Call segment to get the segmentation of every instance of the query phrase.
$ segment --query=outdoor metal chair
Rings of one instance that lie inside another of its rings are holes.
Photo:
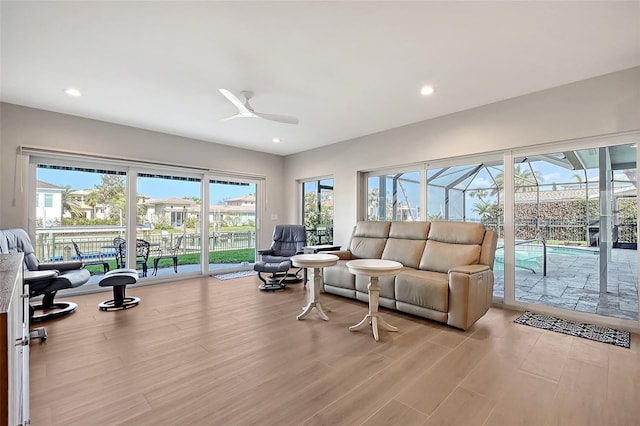
[[[177,237],[174,245],[166,249],[160,248],[157,255],[154,258],[154,270],[152,275],[157,275],[158,264],[160,260],[165,259],[172,259],[175,273],[177,273],[178,259],[179,250],[183,240],[184,236],[181,235]]]
[[[150,249],[150,243],[142,239],[136,239],[136,266],[141,264],[142,270],[142,276],[147,277],[147,265]],[[119,237],[114,238],[114,244],[116,247],[116,261],[119,269],[126,268],[126,241]],[[121,241],[116,245],[116,240]]]
[[[104,270],[105,275],[110,269],[109,264],[103,257],[103,252],[82,252],[76,242],[72,240],[73,245],[78,259],[82,261],[84,266],[93,265],[101,265]]]
[[[149,256],[150,248],[150,243],[142,239],[136,239],[136,265],[142,265],[142,276],[145,277],[147,276],[147,264]]]
[[[113,240],[113,245],[115,248],[116,265],[116,269],[125,268],[126,262],[126,240],[121,237],[115,237]]]

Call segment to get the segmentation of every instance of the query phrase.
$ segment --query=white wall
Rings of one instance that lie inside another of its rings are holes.
[[[262,175],[266,176],[266,211],[259,212],[263,220],[259,235],[264,246],[270,245],[274,225],[284,218],[283,173],[284,158],[280,156],[232,147],[109,123],[3,103],[0,106],[0,228],[17,227],[27,228],[26,193],[20,191],[20,183],[14,180],[17,148],[21,145],[34,146],[136,159]],[[274,214],[280,218],[277,222],[270,219]]]
[[[630,69],[523,96],[347,141],[293,155],[286,157],[284,178],[286,194],[299,194],[296,180],[330,175],[334,176],[334,240],[336,244],[346,245],[357,216],[356,206],[357,172],[361,171],[487,152],[504,150],[572,139],[640,129],[640,66]],[[300,221],[301,201],[291,196],[286,198],[289,222]],[[429,102],[437,102],[439,96],[446,96],[446,90],[440,90]]]

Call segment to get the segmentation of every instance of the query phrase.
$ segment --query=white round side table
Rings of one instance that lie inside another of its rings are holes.
[[[313,279],[310,283],[309,294],[309,303],[303,308],[303,312],[297,316],[298,321],[304,319],[311,311],[315,307],[320,317],[325,321],[329,319],[325,312],[319,299],[320,289],[322,282],[321,268],[335,265],[339,259],[337,255],[318,253],[316,254],[304,254],[292,256],[291,259],[293,266],[307,268],[313,268]]]
[[[370,323],[372,327],[374,339],[379,341],[378,326],[387,331],[398,331],[397,327],[388,324],[380,315],[378,311],[379,301],[379,290],[378,277],[385,276],[396,275],[404,267],[401,263],[394,261],[378,259],[357,259],[345,263],[351,274],[369,276],[369,282],[368,288],[369,294],[369,312],[359,323],[353,326],[349,327],[349,331],[357,331],[363,329]]]

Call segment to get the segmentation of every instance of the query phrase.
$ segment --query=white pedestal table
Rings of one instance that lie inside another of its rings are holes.
[[[304,319],[311,311],[315,307],[320,317],[325,321],[329,319],[323,308],[319,297],[322,281],[321,268],[335,265],[339,259],[337,255],[317,253],[318,254],[304,254],[292,256],[291,259],[293,266],[305,268],[313,268],[313,279],[310,283],[309,294],[309,303],[303,308],[303,312],[297,316],[298,321]]]
[[[349,327],[349,331],[357,331],[362,329],[371,324],[374,338],[377,342],[379,339],[378,326],[387,331],[398,331],[396,327],[389,324],[381,317],[378,311],[379,303],[379,287],[378,280],[380,276],[387,276],[396,275],[404,267],[401,263],[394,261],[378,259],[356,259],[345,263],[351,274],[358,275],[369,276],[369,282],[368,288],[369,296],[369,312],[359,323],[353,326]]]

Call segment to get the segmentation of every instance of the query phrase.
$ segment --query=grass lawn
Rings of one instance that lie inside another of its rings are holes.
[[[243,249],[209,252],[209,263],[215,264],[236,263],[246,262],[251,263],[255,261],[255,249],[254,248]],[[178,256],[178,265],[196,264],[200,263],[200,253],[190,253]],[[85,267],[91,274],[102,274],[104,271],[102,265],[90,265]],[[172,259],[164,259],[159,262],[159,267],[167,266],[168,267],[173,265]],[[116,264],[115,259],[108,260],[110,270],[116,269]],[[150,271],[153,267],[153,258],[149,257],[147,264]]]

